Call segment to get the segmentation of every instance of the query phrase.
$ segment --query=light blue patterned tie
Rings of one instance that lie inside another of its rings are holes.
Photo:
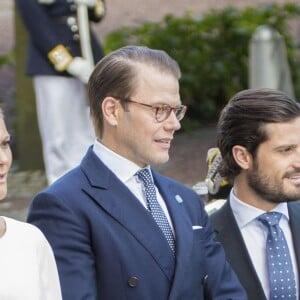
[[[143,183],[145,188],[145,193],[147,204],[148,209],[159,227],[162,231],[166,238],[168,243],[174,255],[175,253],[175,241],[173,233],[169,223],[162,209],[157,200],[155,186],[151,175],[149,169],[142,169],[136,173],[140,179]]]
[[[282,230],[278,225],[282,214],[277,212],[268,212],[259,216],[258,219],[260,221],[268,228],[268,233],[266,245],[266,254],[268,270],[270,290],[270,300],[281,299],[285,299],[296,300],[296,289],[295,278],[294,274],[290,255],[287,243],[284,234]]]

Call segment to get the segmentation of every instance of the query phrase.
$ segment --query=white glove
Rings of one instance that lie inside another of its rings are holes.
[[[89,7],[94,7],[96,4],[97,0],[74,0],[72,1],[76,4],[83,4]]]
[[[85,59],[81,57],[75,57],[68,66],[66,70],[67,72],[77,78],[84,83],[87,84],[88,81],[91,74],[93,70],[93,66]]]

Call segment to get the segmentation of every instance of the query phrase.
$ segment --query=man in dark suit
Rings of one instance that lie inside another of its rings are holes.
[[[246,299],[245,293],[226,260],[222,247],[216,241],[201,200],[192,190],[173,180],[160,175],[152,169],[149,165],[165,163],[169,158],[169,151],[175,131],[180,130],[180,121],[184,116],[186,108],[181,102],[179,92],[179,83],[180,71],[177,63],[162,51],[136,46],[127,46],[109,54],[98,63],[89,80],[88,89],[91,112],[97,140],[84,157],[81,164],[35,197],[29,211],[28,221],[38,226],[45,234],[53,248],[57,262],[64,300],[89,299],[116,300],[157,300]]]
[[[225,249],[227,258],[238,276],[246,291],[250,300],[277,299],[299,299],[300,241],[300,203],[295,200],[300,200],[300,108],[299,104],[280,91],[264,89],[242,91],[234,96],[223,110],[218,123],[218,145],[223,159],[219,169],[220,174],[229,180],[233,185],[228,201],[216,212],[211,217],[212,224],[218,239]],[[288,270],[279,260],[280,254],[276,255],[275,262],[268,263],[272,260],[271,234],[261,216],[279,215],[279,224],[273,227],[273,231],[281,232],[286,239],[285,247],[288,253],[286,257],[290,257]],[[276,281],[273,277],[272,266],[276,265],[276,260],[280,266],[278,272],[284,274],[282,279]],[[294,292],[287,291],[283,283],[286,278],[289,282],[288,288]]]
[[[104,13],[104,4],[102,0],[16,0],[23,21],[29,34],[26,74],[32,76],[36,99],[38,121],[41,137],[46,175],[49,183],[53,182],[67,171],[76,166],[85,152],[87,147],[93,143],[95,136],[87,104],[86,85],[95,63],[103,56],[102,49],[91,29],[91,22],[98,22],[102,20]],[[74,143],[75,138],[81,142]]]

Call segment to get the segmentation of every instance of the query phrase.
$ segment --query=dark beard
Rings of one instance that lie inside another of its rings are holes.
[[[267,202],[279,204],[279,203],[296,201],[300,199],[300,192],[292,194],[293,193],[285,193],[284,191],[283,182],[277,183],[271,181],[270,177],[266,176],[262,176],[259,171],[255,161],[253,168],[253,170],[248,173],[247,178],[248,184],[261,198],[266,200]],[[285,174],[285,178],[286,176],[288,174]]]

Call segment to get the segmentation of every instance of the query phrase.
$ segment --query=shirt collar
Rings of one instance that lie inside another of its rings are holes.
[[[100,141],[96,140],[93,146],[93,151],[110,170],[123,182],[127,181],[134,176],[136,172],[140,169],[140,167],[131,161],[119,155],[103,145]]]
[[[229,198],[231,207],[234,214],[237,222],[239,226],[239,228],[242,228],[248,224],[253,221],[260,215],[266,212],[262,210],[247,204],[244,202],[238,199],[234,193],[234,189],[231,189],[230,196]],[[286,201],[282,203],[280,203],[271,211],[274,211],[279,212],[283,214],[288,221],[289,219],[289,215]]]

